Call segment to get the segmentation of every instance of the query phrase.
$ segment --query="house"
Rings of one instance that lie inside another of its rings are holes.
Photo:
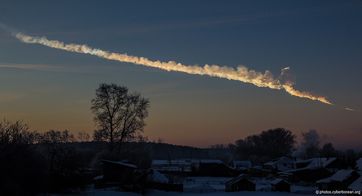
[[[240,175],[226,182],[225,187],[225,191],[228,192],[246,191],[255,191],[256,189],[256,183],[246,178],[247,177],[243,174]]]
[[[150,169],[148,172],[147,179],[147,188],[168,191],[182,192],[183,190],[183,184],[178,184],[170,183],[169,179],[163,174],[154,169]]]
[[[226,177],[230,177],[237,176],[240,172],[228,166],[219,160],[209,159],[181,159],[179,160],[153,160],[152,163],[151,168],[165,174],[184,174],[196,176],[207,176],[222,177],[220,176]]]
[[[285,172],[280,172],[279,175],[282,176],[286,177],[289,181],[296,182],[300,181],[309,182],[314,182],[320,179],[325,178],[333,174],[334,173],[330,171],[325,168],[307,168],[309,167],[305,168],[297,169],[293,170],[289,170]]]
[[[112,182],[117,182],[121,184],[126,183],[128,183],[130,179],[132,179],[134,172],[137,168],[137,166],[132,164],[121,161],[114,161],[104,160],[102,161],[103,171],[103,181]]]
[[[196,161],[189,159],[181,159],[179,160],[153,160],[151,164],[151,168],[164,173],[178,173],[191,172],[191,164]]]
[[[223,164],[223,162],[219,160],[209,159],[177,159],[175,160],[153,160],[151,164],[151,168],[161,172],[164,173],[189,173],[191,172],[193,168],[197,168],[201,164]]]
[[[340,159],[338,159],[335,157],[330,157],[328,158],[324,157],[321,157],[317,158],[313,158],[305,160],[300,160],[296,161],[296,169],[305,168],[325,168],[332,172],[336,172],[341,169],[346,169],[347,167],[346,163]]]
[[[231,167],[237,170],[243,170],[248,169],[252,167],[252,165],[251,161],[245,160],[247,161],[232,161],[231,163]]]
[[[293,158],[284,156],[279,158],[268,162],[263,165],[264,168],[267,169],[279,171],[285,171],[293,169],[295,169],[295,160]]]
[[[303,160],[297,160],[296,163],[296,169],[305,168],[332,168],[333,162],[334,164],[337,160],[337,158],[333,157],[328,158],[322,157],[317,157],[319,158],[314,158]]]
[[[305,160],[297,160],[295,163],[295,169],[287,170],[279,173],[283,176],[288,176],[289,181],[298,181],[313,182],[330,176],[334,173],[340,169],[337,168],[343,168],[343,164],[337,159],[335,157],[327,158],[322,157],[318,158],[313,158]]]
[[[361,176],[358,178],[348,186],[349,191],[350,190],[357,191],[362,191],[362,176]]]
[[[290,192],[291,188],[291,184],[286,181],[282,179],[275,179],[270,182],[272,191],[286,192]]]
[[[231,168],[225,164],[221,161],[217,160],[200,160],[200,161],[193,164],[192,167],[192,175],[199,176],[221,177],[232,177],[236,176],[240,174],[240,171]]]
[[[340,170],[331,176],[317,181],[317,185],[319,189],[324,190],[347,190],[348,186],[358,179],[359,175],[356,171],[348,169],[349,170]]]
[[[147,180],[150,182],[164,183],[168,183],[169,181],[169,179],[163,174],[162,174],[159,172],[153,169],[150,169],[148,173]]]

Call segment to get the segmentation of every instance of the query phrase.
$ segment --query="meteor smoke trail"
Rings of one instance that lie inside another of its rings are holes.
[[[318,101],[326,104],[333,105],[326,97],[315,95],[311,93],[297,90],[292,82],[283,82],[278,79],[274,78],[270,71],[266,71],[263,73],[251,70],[244,66],[240,66],[235,69],[228,67],[216,65],[209,65],[207,64],[203,66],[191,65],[186,65],[172,61],[164,62],[157,60],[153,60],[143,57],[132,56],[125,54],[116,53],[90,47],[86,45],[74,44],[68,44],[55,40],[49,40],[45,37],[34,37],[20,33],[16,33],[16,38],[25,43],[35,44],[39,44],[53,48],[64,50],[66,51],[80,53],[93,55],[102,58],[116,61],[136,64],[160,69],[168,71],[173,71],[199,75],[205,75],[232,80],[240,81],[245,83],[249,83],[259,87],[265,87],[280,90],[284,90],[292,96]],[[283,68],[281,76],[290,68]]]

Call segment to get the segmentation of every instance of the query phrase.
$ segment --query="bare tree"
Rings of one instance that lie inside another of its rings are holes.
[[[121,143],[129,139],[136,137],[138,133],[142,132],[145,125],[144,120],[148,115],[149,100],[136,93],[129,93],[128,88],[123,86],[119,86],[115,84],[100,84],[99,88],[96,91],[96,97],[91,102],[92,106],[91,109],[95,116],[94,119],[99,129],[95,133],[95,140],[107,141],[110,142],[112,150],[115,142]]]
[[[0,123],[0,143],[1,145],[10,144],[30,144],[34,142],[35,142],[36,133],[34,132],[30,132],[29,129],[28,125],[21,121],[12,122],[4,119]]]
[[[86,132],[78,132],[77,137],[77,141],[80,142],[89,142],[90,140],[90,135]]]
[[[17,121],[13,122],[3,119],[5,120],[0,121],[0,174],[1,172],[0,181],[0,195],[37,195],[40,191],[40,187],[44,187],[45,172],[44,171],[45,165],[42,156],[36,149],[36,145],[31,145],[36,142],[37,133],[30,131],[27,125],[22,121]]]

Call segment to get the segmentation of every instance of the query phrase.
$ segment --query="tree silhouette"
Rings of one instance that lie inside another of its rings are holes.
[[[324,144],[320,151],[321,156],[329,158],[329,157],[333,157],[337,156],[338,152],[335,149],[332,143],[327,143],[325,144]]]
[[[143,131],[145,124],[144,120],[148,115],[149,100],[136,93],[129,93],[128,88],[123,86],[119,86],[115,84],[100,84],[99,88],[96,91],[96,97],[91,102],[91,109],[95,116],[94,119],[99,129],[94,134],[94,139],[97,140],[106,141],[110,142],[111,149],[112,151],[115,143],[121,143],[135,137],[138,133]]]
[[[281,128],[275,128],[277,129],[272,129],[264,131],[257,135],[252,135],[245,138],[246,139],[237,140],[235,146],[236,154],[242,159],[250,159],[256,162],[263,162],[275,158],[282,156],[289,155],[292,151],[294,147],[295,141],[295,135],[291,131]]]
[[[44,169],[45,167],[41,154],[35,150],[35,146],[34,144],[36,136],[35,132],[31,132],[26,124],[21,121],[12,122],[4,119],[0,123],[0,195],[35,195],[43,188],[45,175]]]

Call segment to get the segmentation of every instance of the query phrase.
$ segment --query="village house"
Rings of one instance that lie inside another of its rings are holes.
[[[357,191],[362,191],[362,176],[361,176],[358,178],[348,186],[349,191],[350,190]]]
[[[241,171],[239,170],[244,170],[248,169],[252,167],[252,165],[251,161],[245,160],[246,161],[241,161],[236,160],[232,161],[230,165],[231,165],[231,167],[235,169]]]
[[[189,159],[182,159],[178,160],[153,160],[151,164],[151,168],[161,172],[164,173],[184,173],[191,172],[191,166],[193,162],[193,160]]]
[[[175,184],[177,183],[170,183],[170,182],[169,178],[165,175],[153,169],[149,169],[147,175],[147,183],[146,187],[150,189],[156,189],[160,190],[169,191],[182,192],[183,190],[183,184],[181,183]]]
[[[317,185],[319,189],[324,190],[347,190],[348,186],[352,184],[353,182],[359,178],[359,174],[356,171],[348,169],[349,170],[340,170],[331,176],[317,181]]]
[[[196,176],[225,177],[232,177],[236,176],[240,174],[240,171],[234,169],[223,163],[222,161],[218,160],[201,160],[197,162],[195,162],[192,166],[192,175]]]
[[[137,168],[137,166],[132,164],[121,161],[114,161],[104,160],[102,161],[103,177],[103,181],[111,182],[114,181],[118,182],[122,184],[123,183],[129,182],[129,181],[133,176],[134,172]]]
[[[243,174],[240,175],[226,182],[225,187],[225,191],[228,192],[249,191],[255,191],[256,189],[256,183],[253,181],[249,179]]]
[[[282,179],[278,178],[278,179],[273,180],[270,182],[272,191],[285,192],[290,192],[291,190],[291,184],[286,181]]]
[[[152,160],[151,168],[165,174],[183,175],[194,176],[232,176],[237,176],[240,172],[232,168],[225,164],[221,160],[207,159],[182,159],[178,160]]]
[[[282,171],[281,172],[290,170],[295,169],[295,162],[294,158],[289,157],[285,156],[279,158],[268,162],[263,165],[264,168],[267,169],[278,171]]]
[[[330,176],[334,173],[340,169],[345,167],[341,161],[340,161],[334,157],[330,158],[325,158],[319,157],[321,158],[314,158],[303,160],[297,160],[295,163],[295,169],[288,170],[278,173],[282,176],[286,176],[290,181],[297,181],[314,182],[323,178]]]

